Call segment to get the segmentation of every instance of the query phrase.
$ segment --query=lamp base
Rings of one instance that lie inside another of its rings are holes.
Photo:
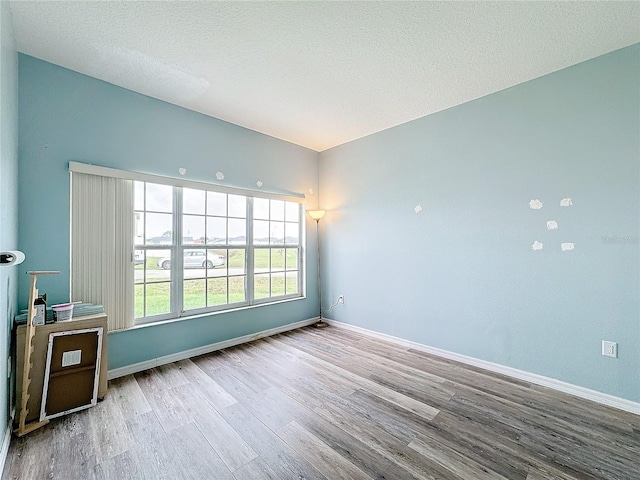
[[[325,328],[329,326],[329,324],[325,322],[321,319],[313,325],[315,326],[313,327],[318,328]]]

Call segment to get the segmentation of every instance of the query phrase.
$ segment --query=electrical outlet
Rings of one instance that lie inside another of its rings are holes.
[[[616,342],[608,341],[604,341],[603,339],[602,344],[602,355],[610,357],[617,358],[617,344]]]
[[[339,295],[338,300],[339,303],[344,304],[344,295]]]

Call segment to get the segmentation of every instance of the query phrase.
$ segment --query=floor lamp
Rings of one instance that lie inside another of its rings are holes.
[[[318,328],[323,328],[329,325],[327,323],[322,321],[322,308],[321,285],[320,262],[320,250],[319,227],[319,221],[323,218],[325,214],[325,210],[311,210],[307,212],[316,222],[317,250],[317,275],[319,310],[319,320],[314,326]]]

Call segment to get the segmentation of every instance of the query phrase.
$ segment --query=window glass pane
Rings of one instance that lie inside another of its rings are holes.
[[[144,271],[144,280],[147,284],[152,283],[165,282],[170,281],[170,268],[171,263],[170,256],[158,258],[154,263],[153,258],[149,258],[149,262],[154,268],[146,268]],[[159,262],[161,266],[157,266]],[[162,266],[165,266],[168,268],[164,268]]]
[[[274,273],[271,277],[271,296],[280,296],[284,295],[285,291],[285,273]]]
[[[183,229],[182,244],[205,244],[205,217],[192,215],[183,215]]]
[[[223,193],[209,191],[207,194],[207,215],[223,216],[227,215],[226,209],[227,201],[227,195]]]
[[[254,297],[257,299],[268,298],[270,295],[270,274],[258,274],[254,276]]]
[[[284,244],[284,222],[276,222],[272,221],[270,224],[270,244],[276,244],[280,245]]]
[[[187,188],[183,188],[183,213],[192,214],[205,214],[205,191],[201,190],[191,189]]]
[[[134,210],[144,210],[144,182],[136,181],[134,183]]]
[[[232,217],[246,218],[246,197],[244,196],[233,195],[229,194],[228,197],[228,215]]]
[[[146,284],[146,310],[145,315],[149,316],[162,314],[170,312],[170,283],[166,282],[161,283]]]
[[[145,212],[134,212],[134,244],[139,245],[144,244],[144,232]]]
[[[207,282],[203,279],[187,280],[185,278],[183,292],[184,304],[184,310],[188,310],[206,307],[205,283]]]
[[[264,221],[258,220],[260,221],[254,221],[254,230],[253,234],[254,238],[254,244],[261,245],[269,244],[269,221]]]
[[[285,201],[274,200],[269,201],[271,205],[270,218],[271,220],[284,221],[285,217],[284,205]]]
[[[154,277],[160,278],[161,272],[154,271],[158,269],[170,270],[172,263],[171,254],[170,250],[149,250],[147,253],[147,277],[150,278]],[[169,279],[169,273],[165,273],[165,279]],[[151,273],[153,270],[153,276]]]
[[[292,248],[286,248],[286,270],[298,270],[298,249]]]
[[[169,186],[150,183],[146,183],[146,211],[164,212],[173,213],[173,187]]]
[[[222,277],[227,275],[227,262],[228,254],[226,249],[212,249],[207,251],[207,257],[206,261],[207,277]]]
[[[212,278],[207,281],[207,305],[210,306],[220,305],[228,303],[227,300],[227,277],[222,277],[220,278]]]
[[[276,248],[271,249],[271,271],[284,270],[285,266],[284,249]]]
[[[144,271],[146,260],[146,253],[144,250],[140,250],[136,249],[134,252],[134,267],[135,279],[136,283],[142,282],[144,279]]]
[[[134,293],[135,296],[134,303],[135,318],[139,318],[144,316],[144,291],[145,287],[144,284],[136,284],[134,288],[135,288]]]
[[[228,243],[234,245],[246,245],[246,219],[234,219],[230,218],[228,221]]]
[[[146,235],[145,242],[147,244],[172,244],[172,224],[173,214],[156,213],[147,213],[145,216],[146,223],[145,234]]]
[[[245,288],[245,276],[240,276],[238,277],[229,277],[228,287],[229,293],[229,303],[233,303],[242,302],[246,301]]]
[[[300,204],[293,202],[285,202],[285,220],[291,222],[299,222],[299,218]]]
[[[246,251],[243,249],[229,249],[228,252],[227,263],[230,275],[237,275],[245,273],[245,261]]]
[[[254,198],[253,205],[253,215],[254,219],[264,219],[269,220],[269,200],[261,198]]]
[[[299,223],[295,223],[287,222],[285,225],[285,243],[288,244],[299,245]]]
[[[207,261],[212,260],[207,258],[206,250],[202,249],[188,249],[183,251],[183,266],[185,270],[194,269],[203,269],[207,267]],[[189,273],[185,272],[185,278],[203,277],[206,273],[203,271],[193,271]]]
[[[268,272],[270,268],[270,250],[262,248],[254,250],[254,271],[258,273]]]
[[[287,272],[286,277],[286,294],[294,294],[299,293],[298,288],[298,272]]]
[[[207,217],[207,243],[212,244],[225,244],[227,235],[226,230],[226,218],[214,217]]]

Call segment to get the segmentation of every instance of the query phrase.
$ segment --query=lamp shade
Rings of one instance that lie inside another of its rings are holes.
[[[325,210],[309,210],[308,212],[311,217],[318,222],[319,220],[323,218],[325,214]]]

